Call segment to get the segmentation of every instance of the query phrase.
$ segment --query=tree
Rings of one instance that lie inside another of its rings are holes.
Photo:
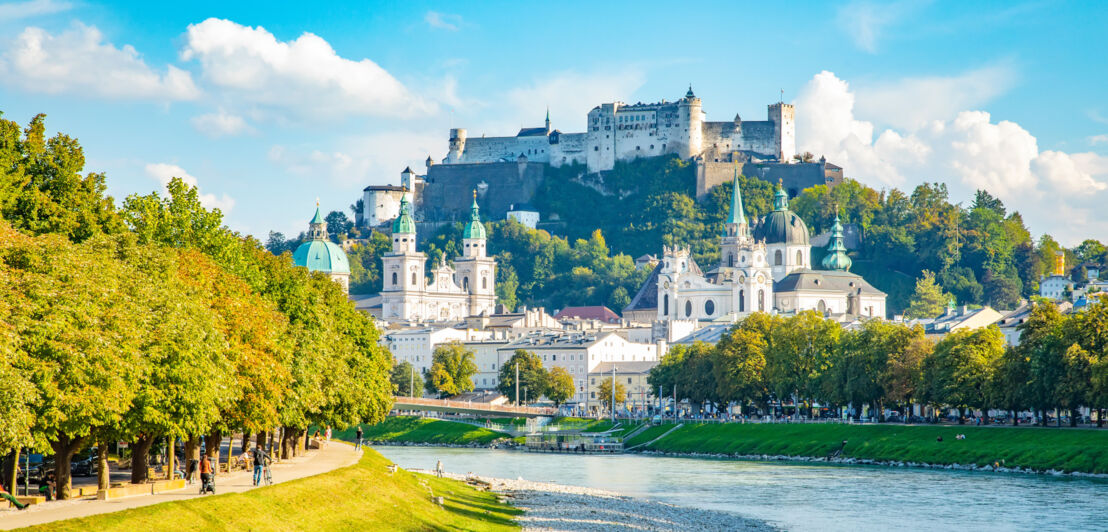
[[[942,287],[936,284],[934,273],[924,270],[920,278],[916,280],[915,290],[911,296],[909,306],[905,313],[906,318],[933,318],[942,314],[952,300],[950,294],[943,292]]]
[[[831,368],[832,356],[838,342],[841,328],[837,323],[824,319],[817,311],[805,311],[789,318],[771,332],[770,346],[766,355],[766,378],[770,389],[781,402],[791,398],[798,402],[806,400],[809,404],[820,395],[821,374]]]
[[[354,227],[354,223],[350,221],[342,211],[332,211],[326,215],[325,220],[329,237],[336,242],[341,242],[341,239],[349,234]]]
[[[425,387],[422,375],[418,372],[409,361],[403,361],[397,364],[394,364],[390,373],[390,382],[392,385],[394,394],[398,396],[413,396]]]
[[[881,375],[882,385],[885,391],[885,400],[895,403],[908,405],[918,400],[923,360],[930,356],[934,348],[934,343],[923,335],[922,327],[913,328],[912,335],[907,346],[901,351],[897,353],[890,353],[885,370]],[[906,407],[905,418],[907,419],[909,412]]]
[[[1029,405],[1039,412],[1041,422],[1045,425],[1046,411],[1059,405],[1059,390],[1065,374],[1065,352],[1068,347],[1063,330],[1064,318],[1053,304],[1045,302],[1035,302],[1025,322],[1020,325],[1020,343],[1018,347],[1028,360],[1029,378],[1028,395]]]
[[[1063,362],[1065,369],[1059,385],[1058,394],[1058,402],[1061,407],[1070,410],[1070,426],[1074,428],[1077,424],[1078,408],[1090,404],[1092,385],[1093,370],[1097,361],[1093,356],[1079,345],[1075,343],[1069,346],[1063,356]]]
[[[428,376],[425,386],[429,392],[449,396],[457,395],[474,389],[472,377],[477,371],[474,353],[466,348],[459,342],[451,342],[436,347],[432,355],[432,364],[429,369]]]
[[[548,384],[545,395],[558,406],[574,396],[576,389],[573,378],[563,367],[553,367],[548,373]]]
[[[743,405],[765,403],[767,390],[764,373],[766,363],[765,352],[768,346],[767,335],[755,326],[756,316],[767,316],[763,314],[756,314],[748,317],[734,326],[728,333],[724,335],[716,346],[713,367],[718,396],[722,402],[739,404],[741,414]]]
[[[1029,361],[1023,350],[1009,347],[1001,357],[997,359],[989,388],[989,393],[992,404],[1011,412],[1013,425],[1018,425],[1018,413],[1029,407],[1028,390],[1030,378],[1030,370]]]
[[[604,409],[610,412],[614,409],[612,408],[613,394],[613,379],[609,377],[603,380],[600,384],[598,392],[598,397]],[[627,393],[623,384],[619,382],[615,382],[615,393],[614,400],[617,408],[626,402],[626,397]]]
[[[291,251],[288,246],[288,242],[284,234],[280,232],[270,231],[268,235],[268,239],[266,243],[266,249],[275,255],[280,255],[286,251]]]
[[[933,404],[945,404],[963,408],[969,407],[987,409],[990,397],[989,387],[997,361],[1003,354],[1005,345],[1003,335],[995,325],[986,328],[957,330],[948,334],[936,344],[933,354],[923,361],[923,380],[926,384],[924,400]]]
[[[543,367],[542,360],[534,353],[521,349],[517,349],[511,358],[500,367],[498,390],[507,397],[514,400],[518,388],[520,401],[525,400],[524,393],[525,388],[527,397],[536,398],[546,394],[549,378],[547,372]],[[519,385],[517,389],[516,385],[517,366],[518,367]]]

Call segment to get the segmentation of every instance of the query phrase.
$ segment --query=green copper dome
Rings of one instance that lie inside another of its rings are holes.
[[[392,228],[392,233],[395,234],[403,233],[408,234],[413,234],[416,232],[415,223],[411,215],[411,207],[406,196],[402,196],[400,207],[400,213],[394,221]]]
[[[847,254],[847,251],[843,243],[843,229],[840,223],[840,219],[836,215],[832,229],[832,235],[827,249],[827,253],[822,262],[823,267],[828,270],[847,271],[852,266],[852,261]]]
[[[480,220],[478,205],[476,201],[476,192],[474,192],[474,197],[471,209],[471,216],[470,221],[466,224],[463,235],[463,239],[487,239],[486,231]]]
[[[298,247],[293,255],[294,265],[305,267],[310,271],[318,271],[326,273],[350,273],[350,269],[348,259],[341,247],[329,241],[321,240],[314,240],[303,243]]]
[[[780,185],[774,197],[774,210],[765,216],[754,232],[754,239],[763,240],[768,244],[783,243],[797,245],[809,245],[809,233],[805,223],[800,217],[788,209],[788,196]]]

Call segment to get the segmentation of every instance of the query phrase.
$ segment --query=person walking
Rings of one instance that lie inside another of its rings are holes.
[[[202,494],[209,490],[214,494],[214,485],[211,485],[213,468],[206,451],[201,454],[199,467],[200,473],[200,479],[202,484],[201,493]]]
[[[363,428],[359,425],[356,431],[356,442],[355,449],[356,451],[361,450],[363,443]]]
[[[9,501],[13,506],[19,510],[24,510],[28,505],[20,503],[12,494],[6,491],[2,484],[0,486],[0,499],[5,499]]]
[[[261,480],[264,467],[267,467],[267,460],[270,460],[270,456],[259,446],[255,445],[250,452],[251,457],[253,461],[254,474],[253,477],[253,485],[258,486]]]
[[[439,476],[441,478],[443,473],[446,472],[446,469],[442,467],[442,460],[438,460],[435,464],[435,474]]]

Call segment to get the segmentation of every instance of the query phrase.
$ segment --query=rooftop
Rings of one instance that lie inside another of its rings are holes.
[[[559,319],[566,318],[571,318],[595,320],[603,321],[609,323],[614,323],[620,321],[620,316],[610,309],[605,306],[579,306],[577,307],[567,307],[556,314],[555,318]]]

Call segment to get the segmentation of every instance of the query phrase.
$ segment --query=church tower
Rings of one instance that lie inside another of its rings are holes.
[[[411,214],[411,205],[406,195],[401,200],[399,214],[392,224],[392,252],[382,255],[383,277],[382,302],[382,314],[385,319],[409,319],[419,315],[420,311],[417,307],[422,299],[420,293],[426,289],[425,272],[425,255],[416,249],[416,226]]]
[[[729,216],[725,224],[724,235],[721,244],[721,267],[737,267],[746,260],[740,252],[740,248],[749,246],[753,242],[743,207],[740,187],[738,179],[738,170],[736,165],[733,180],[733,188],[731,206]]]
[[[487,233],[480,220],[479,209],[474,191],[470,218],[465,227],[463,234],[463,256],[455,260],[456,276],[455,282],[468,294],[469,315],[492,314],[496,303],[495,280],[495,259],[487,256]]]

